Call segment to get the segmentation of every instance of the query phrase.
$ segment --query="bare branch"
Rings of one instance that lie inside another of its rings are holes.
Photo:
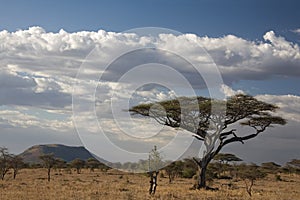
[[[201,141],[203,141],[205,140],[197,135],[194,135],[192,136]]]

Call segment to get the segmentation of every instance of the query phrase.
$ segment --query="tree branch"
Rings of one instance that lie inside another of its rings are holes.
[[[232,134],[236,134],[233,132],[237,130],[235,129],[233,129],[227,132],[221,133],[220,135],[220,139],[221,141],[227,137],[228,136]]]
[[[193,159],[198,165],[199,166],[201,166],[201,159],[199,162],[194,156]]]
[[[202,141],[204,141],[204,139],[197,135],[193,134],[193,138],[194,137],[199,140]]]

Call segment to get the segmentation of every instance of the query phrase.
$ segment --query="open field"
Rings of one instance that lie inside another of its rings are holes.
[[[83,170],[81,174],[77,174],[74,170],[71,175],[63,171],[52,171],[52,178],[50,183],[46,179],[47,174],[46,169],[22,169],[18,175],[16,180],[12,180],[12,174],[8,174],[4,181],[0,181],[0,200],[25,199],[35,200],[39,199],[43,200],[52,199],[72,199],[79,200],[84,199],[91,200],[106,199],[104,200],[131,199],[187,199],[191,200],[195,199],[207,199],[211,200],[218,199],[257,199],[266,200],[270,199],[283,200],[295,200],[300,199],[300,175],[291,175],[281,174],[283,181],[276,181],[274,175],[270,175],[262,180],[256,181],[253,190],[252,198],[247,194],[244,187],[244,181],[232,182],[234,187],[230,188],[226,185],[229,180],[215,180],[212,186],[219,188],[219,191],[189,190],[195,181],[191,179],[176,179],[173,183],[169,184],[167,178],[159,178],[156,194],[153,196],[148,195],[149,178],[141,174],[128,174],[114,171],[104,172],[99,171],[91,172],[87,170]]]

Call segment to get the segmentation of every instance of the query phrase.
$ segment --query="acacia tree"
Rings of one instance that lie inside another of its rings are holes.
[[[81,159],[77,158],[72,161],[71,162],[71,166],[73,166],[76,170],[78,175],[79,173],[80,175],[81,170],[85,165],[85,161]]]
[[[7,148],[5,147],[0,147],[0,171],[1,179],[3,180],[6,174],[9,170],[10,166],[10,162],[11,156],[9,153]]]
[[[221,153],[217,154],[214,158],[214,160],[218,161],[223,164],[228,164],[230,162],[236,162],[241,161],[243,160],[239,158],[233,154],[227,153]]]
[[[168,165],[164,168],[165,171],[168,176],[169,180],[169,184],[170,183],[175,179],[175,177],[181,176],[179,175],[182,175],[182,172],[184,168],[184,162],[180,160],[173,162]]]
[[[39,157],[41,161],[42,161],[45,168],[47,168],[48,181],[50,181],[51,175],[51,168],[52,168],[56,165],[57,161],[57,159],[55,158],[53,153],[49,154],[46,154],[42,155]]]
[[[90,158],[86,161],[86,165],[90,170],[92,173],[94,170],[95,169],[100,168],[98,167],[102,164],[96,159],[94,158]]]
[[[13,179],[15,179],[19,171],[24,165],[23,158],[20,156],[16,155],[12,155],[10,161],[10,166],[13,170]]]
[[[191,132],[196,139],[203,141],[206,148],[201,159],[197,158],[193,158],[198,165],[200,171],[197,188],[204,188],[209,189],[206,185],[206,174],[207,166],[211,161],[221,150],[225,146],[231,143],[238,142],[244,143],[244,141],[254,138],[271,126],[275,124],[285,125],[286,121],[283,118],[272,115],[278,107],[268,103],[260,101],[251,96],[242,94],[238,94],[225,100],[219,100],[202,97],[180,97],[176,99],[158,102],[159,106],[153,103],[136,105],[128,110],[133,114],[137,114],[154,118],[158,122],[164,125],[176,128],[181,128]],[[230,126],[238,123],[253,128],[253,131],[247,134],[238,134],[236,129],[230,129]],[[161,109],[162,106],[164,110]]]
[[[230,170],[230,167],[228,163],[231,162],[238,162],[243,160],[239,158],[233,154],[227,153],[218,153],[218,154],[214,156],[213,160],[218,161],[218,169],[219,173],[218,174],[220,178],[221,176],[221,174],[225,172],[227,167],[229,167]]]

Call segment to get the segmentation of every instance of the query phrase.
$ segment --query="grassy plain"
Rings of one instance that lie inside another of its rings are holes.
[[[246,192],[244,182],[240,180],[232,183],[233,185],[230,189],[227,184],[230,180],[215,180],[211,186],[220,188],[218,191],[194,190],[190,189],[195,180],[191,179],[185,179],[179,178],[175,179],[173,183],[169,184],[167,178],[159,177],[158,182],[157,193],[153,196],[148,195],[149,180],[147,176],[140,174],[131,174],[114,171],[103,172],[99,171],[90,172],[89,170],[83,170],[81,174],[78,174],[74,171],[70,174],[64,171],[52,171],[52,178],[50,182],[47,181],[47,174],[46,169],[22,169],[18,175],[16,180],[12,180],[12,174],[8,174],[2,182],[0,179],[0,200],[47,200],[53,199],[62,200],[116,200],[121,199],[129,200],[134,199],[141,200],[145,199],[154,200],[166,200],[181,199],[194,200],[198,199],[215,200],[243,200],[251,199],[260,200],[295,200],[300,199],[300,175],[289,174],[281,174],[282,181],[276,181],[275,175],[270,175],[262,180],[256,181],[253,187],[253,194],[251,198]]]

